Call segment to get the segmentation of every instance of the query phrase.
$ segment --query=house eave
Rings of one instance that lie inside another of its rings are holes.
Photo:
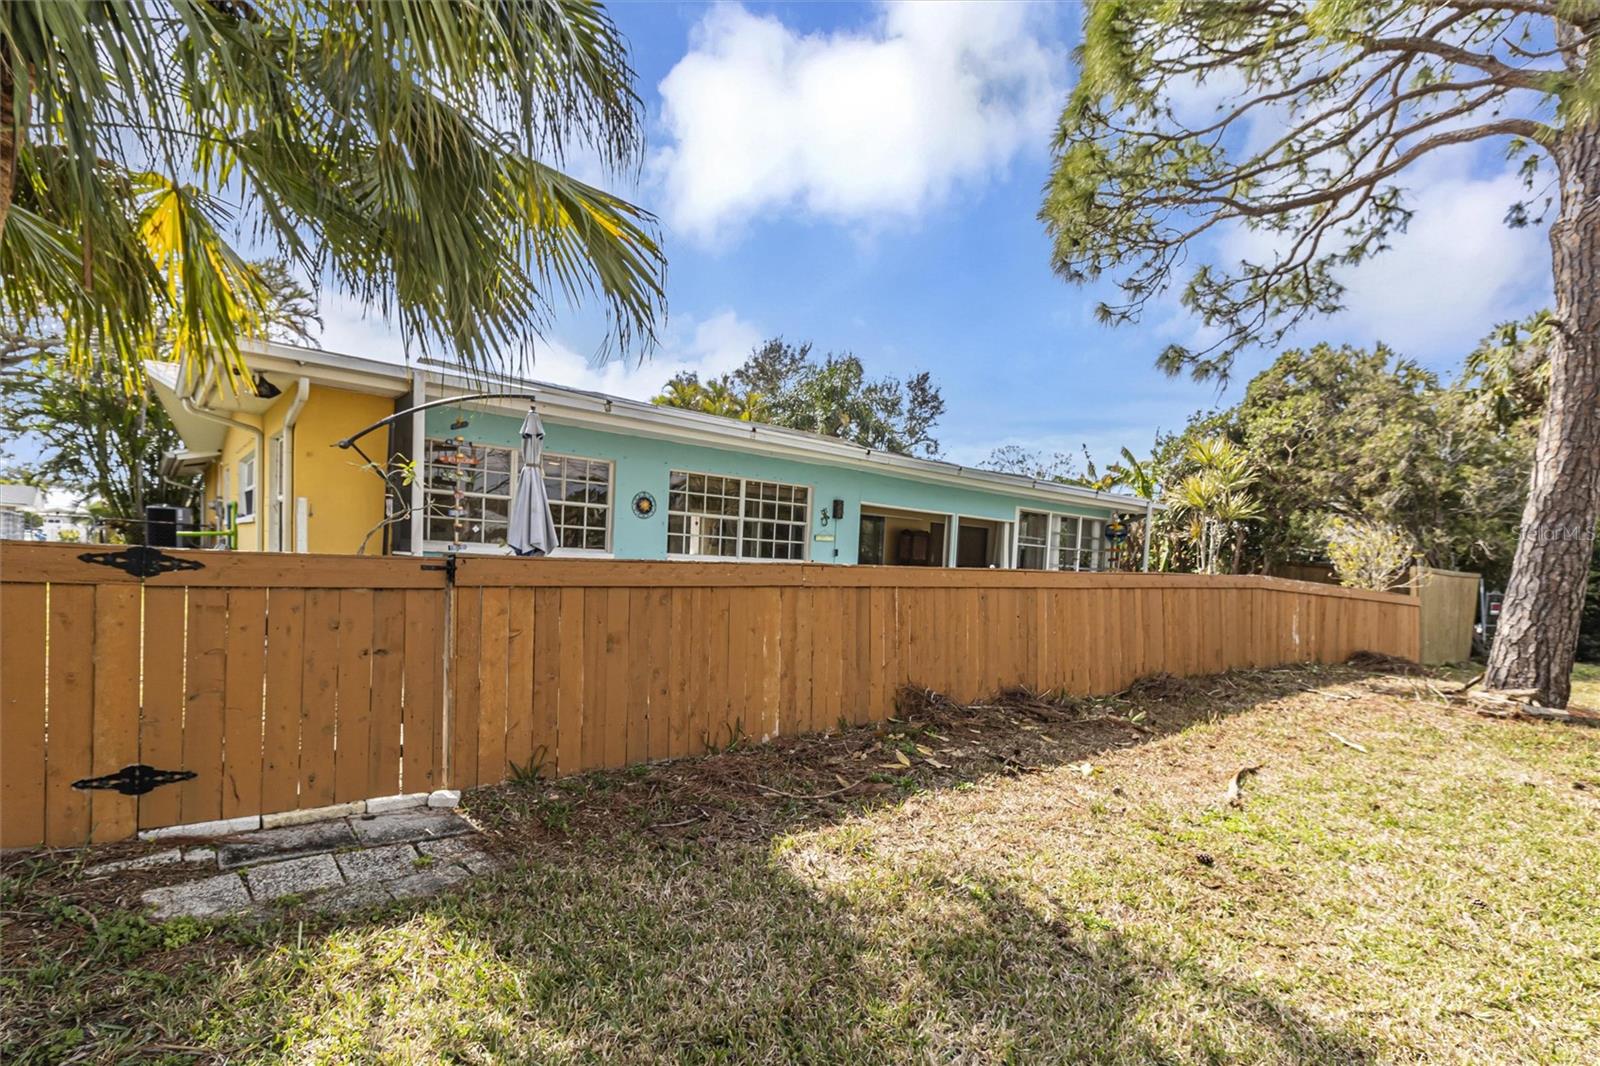
[[[495,375],[463,375],[442,363],[424,359],[411,366],[277,342],[249,341],[242,345],[252,369],[268,374],[303,373],[319,383],[396,397],[410,390],[413,374],[421,376],[431,399],[501,389],[526,390],[536,395],[544,413],[592,427],[784,457],[799,456],[936,483],[1050,502],[1060,506],[1079,506],[1130,514],[1163,509],[1161,502],[961,465],[943,460],[908,456],[763,423],[750,423],[542,381]],[[516,411],[520,400],[486,401],[480,406]]]

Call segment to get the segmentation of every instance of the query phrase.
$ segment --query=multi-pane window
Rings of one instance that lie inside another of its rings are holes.
[[[1060,515],[1057,536],[1057,567],[1063,570],[1100,570],[1103,565],[1103,524],[1101,520]]]
[[[804,560],[808,526],[809,490],[802,486],[672,470],[669,482],[668,511],[668,553],[672,555],[784,560]]]
[[[502,545],[506,543],[513,484],[513,449],[469,443],[461,439],[427,439],[424,479],[425,537],[431,541],[470,544]]]
[[[425,535],[426,541],[498,546],[506,543],[516,479],[524,474],[515,448],[477,444],[455,439],[427,439],[424,479]],[[607,461],[545,453],[541,470],[561,549],[608,551],[612,465]]]
[[[608,550],[611,479],[611,464],[605,461],[546,453],[542,460],[544,481],[561,548],[603,551]]]
[[[249,518],[255,515],[256,491],[256,458],[254,453],[240,460],[238,466],[238,508],[240,518]]]
[[[1023,511],[1019,515],[1017,530],[1017,565],[1019,569],[1042,570],[1047,568],[1049,536],[1051,516],[1045,513]]]

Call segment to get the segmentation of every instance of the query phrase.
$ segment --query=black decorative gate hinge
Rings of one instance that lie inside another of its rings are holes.
[[[160,786],[192,779],[197,776],[196,772],[183,770],[159,770],[146,764],[133,764],[107,775],[79,780],[72,784],[71,788],[83,790],[114,790],[123,795],[138,796],[147,793]]]
[[[83,562],[120,569],[131,575],[142,579],[166,573],[204,569],[205,564],[195,560],[175,557],[164,553],[158,549],[140,545],[135,545],[120,551],[108,552],[83,552],[77,557]]]

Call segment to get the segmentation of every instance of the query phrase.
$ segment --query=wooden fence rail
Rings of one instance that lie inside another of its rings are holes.
[[[171,551],[142,575],[82,558],[115,550],[6,542],[0,545],[0,847],[119,840],[140,829],[318,807],[367,797],[500,782],[513,764],[559,774],[690,754],[743,735],[758,740],[885,718],[903,684],[919,684],[967,701],[1015,684],[1087,695],[1117,691],[1145,673],[1198,674],[1300,661],[1336,662],[1361,649],[1415,659],[1419,644],[1417,600],[1270,578],[1056,573],[774,564],[710,564],[470,558],[452,580],[434,560]],[[194,775],[132,795],[127,771],[139,766]],[[73,787],[110,775],[112,787]]]

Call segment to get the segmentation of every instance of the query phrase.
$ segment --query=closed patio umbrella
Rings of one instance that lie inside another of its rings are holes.
[[[531,404],[521,428],[522,444],[522,468],[511,510],[507,541],[514,553],[520,556],[538,556],[548,554],[557,546],[558,540],[545,487],[542,469],[543,426],[535,407]]]

